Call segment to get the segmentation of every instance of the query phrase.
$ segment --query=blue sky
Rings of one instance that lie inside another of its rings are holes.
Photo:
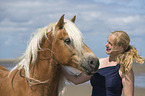
[[[85,43],[91,48],[96,55],[96,56],[100,58],[107,57],[106,53],[105,52],[105,46],[107,39],[108,35],[113,31],[117,30],[121,30],[126,31],[129,35],[131,39],[131,43],[130,44],[137,48],[138,51],[141,56],[145,57],[145,5],[145,1],[143,0],[0,0],[0,54],[0,58],[16,58],[22,55],[23,51],[24,53],[32,33],[36,31],[37,29],[45,26],[53,22],[54,22],[58,21],[61,15],[64,14],[66,19],[70,19],[75,15],[77,16],[76,23],[76,24],[83,34]]]

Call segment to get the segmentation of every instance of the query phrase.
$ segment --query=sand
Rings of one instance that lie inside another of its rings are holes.
[[[92,91],[91,86],[90,84],[82,84],[80,85],[67,85],[66,89],[65,90],[64,96],[91,96],[91,89]]]

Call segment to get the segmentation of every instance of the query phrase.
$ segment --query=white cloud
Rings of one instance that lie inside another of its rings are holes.
[[[140,16],[136,15],[138,16],[132,16],[120,17],[110,18],[108,21],[108,22],[113,23],[120,24],[117,22],[122,22],[123,24],[128,23],[134,23],[140,21],[142,21],[144,18],[144,16]]]
[[[106,23],[109,27],[110,26],[111,29],[116,29],[114,30],[118,29],[127,30],[128,33],[134,35],[135,36],[136,35],[140,35],[140,36],[145,34],[144,28],[145,29],[144,27],[145,21],[144,22],[145,16],[141,16],[137,15],[133,16],[132,14],[131,16],[129,15],[127,16],[120,16],[112,18],[109,18]],[[134,34],[131,33],[134,32]]]

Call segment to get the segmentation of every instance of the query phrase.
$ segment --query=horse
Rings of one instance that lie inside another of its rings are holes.
[[[62,15],[58,22],[52,23],[42,28],[40,28],[35,32],[28,45],[25,52],[24,53],[19,59],[16,65],[13,69],[9,71],[8,69],[3,66],[0,66],[0,95],[3,96],[59,96],[62,91],[59,85],[61,85],[60,82],[62,75],[62,71],[61,71],[63,66],[70,66],[79,70],[84,73],[89,74],[93,71],[98,69],[99,63],[98,59],[96,56],[88,46],[84,43],[82,34],[75,24],[74,24],[76,16],[74,16],[71,20],[65,19],[64,20],[64,15]]]

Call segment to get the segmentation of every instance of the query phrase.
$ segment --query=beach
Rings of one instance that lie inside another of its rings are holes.
[[[144,93],[145,95],[145,64],[138,64],[134,63],[133,66],[133,68],[135,76],[135,84],[134,93],[135,95],[133,96],[145,96]],[[78,85],[68,84],[67,85],[65,88],[65,91],[63,96],[91,96],[92,88],[90,83],[89,82],[82,84]],[[13,68],[15,64],[13,63],[17,60],[11,59],[7,60],[7,59],[2,60],[2,58],[0,61],[0,65],[2,65],[8,68],[9,70]]]

